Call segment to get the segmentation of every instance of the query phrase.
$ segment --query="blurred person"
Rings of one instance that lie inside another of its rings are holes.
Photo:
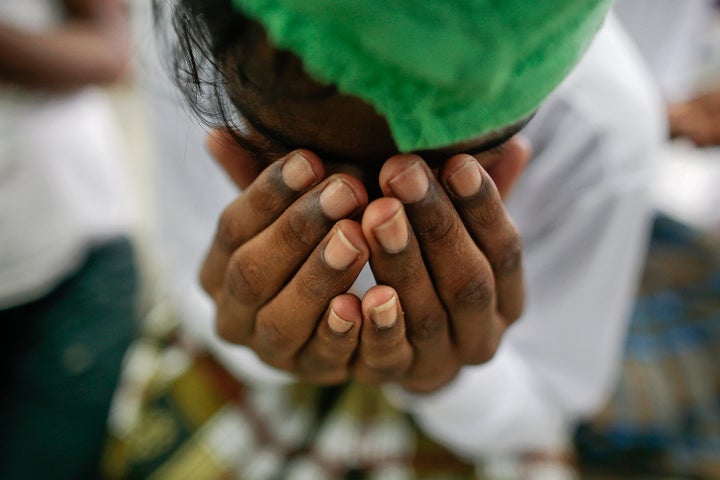
[[[720,479],[720,411],[717,401],[720,395],[720,243],[709,218],[705,228],[692,227],[682,222],[689,220],[688,206],[671,197],[657,195],[658,212],[654,221],[649,250],[631,320],[619,382],[607,403],[595,417],[581,425],[576,438],[581,461],[588,470],[616,478],[630,477]],[[713,145],[714,132],[720,124],[714,105],[717,95],[711,91],[697,96],[703,54],[711,27],[715,29],[716,2],[701,0],[667,0],[648,2],[644,0],[622,0],[616,4],[617,13],[640,49],[667,101],[671,136],[685,136],[699,146]],[[715,162],[714,152],[686,148],[671,152],[680,168],[668,171],[675,176],[689,167],[694,156],[707,155],[708,166]],[[706,191],[694,182],[689,185],[692,195],[701,198],[717,190]],[[712,186],[712,169],[702,171]],[[682,192],[682,186],[670,182],[668,187]],[[712,212],[714,208],[711,197],[707,202]]]
[[[128,63],[128,28],[123,4],[115,0],[4,0],[0,4],[0,317],[5,329],[6,346],[2,353],[0,479],[66,479],[95,478],[110,402],[118,377],[121,359],[135,329],[135,298],[136,280],[132,248],[127,236],[130,222],[122,170],[123,146],[107,94],[94,87],[120,79]]]
[[[165,192],[162,249],[172,253],[168,267],[181,327],[170,336],[138,343],[120,395],[134,413],[115,417],[112,442],[105,458],[108,476],[123,478],[188,475],[198,478],[370,478],[383,475],[430,478],[453,474],[461,478],[573,478],[565,444],[574,420],[597,407],[612,385],[636,275],[643,255],[649,217],[647,194],[654,153],[662,132],[658,99],[620,29],[610,19],[581,61],[557,89],[535,76],[545,101],[523,131],[535,155],[523,172],[528,150],[514,135],[542,99],[496,98],[495,135],[482,135],[486,126],[463,114],[417,136],[388,129],[374,101],[340,93],[306,73],[308,52],[280,50],[265,35],[263,25],[335,24],[326,16],[309,14],[303,23],[284,16],[253,22],[227,1],[184,3],[178,14],[181,42],[204,47],[179,68],[182,73],[200,72],[209,57],[217,76],[198,85],[214,96],[230,89],[230,116],[236,108],[247,121],[232,135],[217,130],[210,137],[211,151],[244,193],[239,197],[204,155],[197,159],[199,132],[173,114],[179,106],[149,87],[161,136],[157,182]],[[385,59],[408,70],[399,79],[426,78],[431,89],[447,79],[420,52],[439,38],[415,25],[405,7],[383,15],[358,5],[360,19],[351,32],[373,45],[358,26],[389,35]],[[473,272],[499,288],[490,294],[509,324],[522,308],[520,263],[498,261],[519,238],[506,215],[516,224],[521,237],[528,296],[522,317],[501,337],[488,331],[498,314],[473,306],[465,339],[458,315],[458,298],[477,299]],[[535,57],[521,29],[504,32],[520,52],[536,59],[565,58],[552,77],[559,83],[574,63],[556,43],[546,56]],[[428,197],[407,199],[408,190],[392,192],[389,180],[404,166],[427,180]],[[409,63],[394,42],[407,27],[428,34]],[[218,216],[222,219],[202,273],[212,299],[203,296],[193,279]],[[602,20],[602,4],[598,10],[574,10],[590,24],[581,30],[586,42]],[[448,179],[454,168],[462,168],[471,194],[463,201]],[[463,340],[479,347],[471,355],[490,351],[487,359],[467,359],[455,351]],[[461,26],[463,17],[454,3],[445,10],[450,31]],[[505,266],[507,275],[489,280],[493,272],[477,268],[486,256],[495,269]],[[383,226],[394,231],[395,250],[380,246]],[[420,109],[407,122],[441,115],[419,101]],[[340,212],[345,185],[357,201],[350,211]],[[431,240],[448,218],[456,235]],[[482,211],[494,212],[495,224],[484,232]],[[558,25],[570,22],[570,10],[557,10]],[[470,20],[474,28],[492,29],[497,23]],[[473,61],[458,59],[457,71],[472,70]],[[389,90],[389,102],[402,103],[402,91]],[[331,181],[345,183],[328,202]],[[264,275],[264,282],[241,282],[245,275]],[[511,6],[498,15],[518,20]],[[341,6],[336,18],[353,26]],[[451,94],[450,101],[461,113],[464,105]],[[546,19],[546,7],[538,7],[536,18]],[[354,72],[363,72],[363,61],[357,58]],[[472,193],[479,177],[483,194]],[[468,229],[481,239],[468,242]],[[424,160],[438,170],[431,176]],[[253,305],[253,288],[262,299]],[[360,129],[353,121],[371,121]],[[287,154],[302,146],[299,157]],[[395,155],[400,150],[420,155]]]
[[[704,54],[708,47],[707,43],[719,36],[711,33],[717,28],[720,14],[716,0],[620,0],[613,6],[621,21],[636,44],[655,77],[668,104],[669,131],[672,137],[685,137],[700,147],[720,144],[720,79],[715,79],[715,83],[703,86],[697,83],[706,58]]]

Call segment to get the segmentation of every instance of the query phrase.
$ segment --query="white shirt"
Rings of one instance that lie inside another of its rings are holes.
[[[653,148],[659,143],[663,130],[659,103],[649,81],[614,22],[609,22],[575,71],[547,101],[525,132],[535,150],[535,156],[506,205],[527,243],[524,255],[529,298],[525,314],[507,333],[495,359],[483,366],[465,368],[451,384],[432,395],[411,395],[390,389],[391,398],[412,413],[427,432],[458,452],[471,458],[498,451],[553,447],[564,441],[569,422],[597,407],[609,390],[620,359],[623,335],[646,242],[650,214],[646,195],[652,171]],[[190,128],[181,121],[171,132],[161,124],[160,165],[165,208],[177,218],[164,218],[163,250],[175,249],[169,264],[176,299],[186,327],[224,362],[228,369],[246,381],[268,384],[290,380],[288,376],[262,364],[249,349],[225,344],[214,335],[212,304],[197,286],[196,275],[222,209],[236,192],[197,145],[197,128],[188,143],[176,139]],[[171,104],[156,107],[162,118],[167,118]],[[191,198],[202,199],[204,211]],[[158,84],[149,88],[157,95]]]
[[[92,88],[61,95],[55,95],[3,85],[0,89],[0,309],[24,303],[46,294],[80,263],[90,245],[126,231],[129,225],[126,191],[121,166],[123,147],[111,107],[104,93]],[[30,30],[52,28],[62,18],[54,3],[46,0],[3,0],[0,4],[0,19]]]
[[[469,457],[524,449],[561,447],[567,438],[568,429],[578,418],[597,410],[612,387],[619,362],[636,280],[643,261],[650,218],[649,189],[655,169],[654,161],[664,132],[661,104],[651,82],[614,21],[609,21],[583,60],[540,110],[526,132],[535,147],[535,158],[506,204],[526,243],[524,255],[529,298],[524,316],[507,333],[495,358],[485,366],[465,368],[460,378],[441,391],[425,397],[416,396],[407,404],[425,430]]]
[[[636,44],[654,75],[666,99],[670,102],[680,102],[688,99],[695,90],[703,59],[702,48],[709,38],[708,34],[714,27],[715,0],[618,0],[613,7],[617,16]]]

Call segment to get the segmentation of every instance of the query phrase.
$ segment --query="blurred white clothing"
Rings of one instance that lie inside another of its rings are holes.
[[[427,431],[468,457],[521,450],[562,448],[575,421],[599,408],[613,386],[638,275],[643,263],[651,214],[649,191],[664,130],[660,98],[616,21],[609,20],[580,64],[546,102],[524,133],[531,139],[536,155],[506,204],[525,241],[524,256],[528,297],[525,314],[507,333],[495,358],[485,366],[465,368],[458,380],[434,395],[412,397],[408,407]]]
[[[525,131],[536,154],[506,205],[526,241],[525,264],[529,297],[525,314],[505,337],[496,358],[486,365],[465,368],[456,380],[434,395],[417,396],[389,388],[391,398],[414,414],[426,431],[459,453],[471,458],[493,453],[562,447],[572,421],[598,407],[610,390],[621,353],[622,342],[638,274],[644,255],[650,214],[647,196],[656,148],[664,132],[659,96],[616,24],[611,20],[595,41],[584,60],[548,100]],[[157,122],[159,143],[157,186],[163,214],[160,250],[166,255],[170,289],[187,330],[223,361],[228,369],[247,382],[268,384],[290,380],[288,376],[262,364],[250,350],[222,342],[214,335],[212,304],[196,281],[203,257],[211,241],[221,211],[238,193],[202,148],[203,132],[180,113],[177,99],[155,74],[145,80]],[[372,277],[367,271],[361,276],[359,290],[372,286]]]
[[[671,103],[687,100],[694,92],[702,58],[702,46],[708,37],[708,32],[713,26],[713,17],[715,0],[617,0],[614,9],[621,22],[636,44],[658,82],[665,98]]]
[[[0,89],[0,310],[27,302],[45,295],[79,265],[88,249],[94,244],[127,231],[130,222],[125,181],[120,163],[123,158],[123,147],[112,109],[106,94],[94,88],[56,95],[1,84]],[[0,20],[30,30],[50,28],[62,20],[55,2],[44,0],[3,0],[0,4]]]

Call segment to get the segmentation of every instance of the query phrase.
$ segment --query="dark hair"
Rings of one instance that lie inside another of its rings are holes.
[[[289,97],[307,99],[322,99],[337,92],[334,86],[321,84],[306,73],[299,58],[287,50],[272,48],[270,58],[264,58],[258,68],[258,51],[270,44],[263,27],[234,8],[230,0],[153,0],[153,9],[158,33],[166,32],[170,34],[161,38],[161,45],[171,63],[165,66],[172,71],[176,82],[191,109],[201,121],[212,127],[226,127],[244,148],[254,154],[276,154],[276,149],[247,142],[243,137],[236,134],[248,121],[254,128],[258,126],[250,112],[244,109],[242,104],[233,103],[228,96],[229,77],[265,98]],[[269,138],[273,138],[272,132],[261,131]],[[172,30],[168,32],[167,25],[172,25]]]
[[[300,59],[291,52],[277,48],[268,40],[265,30],[259,23],[247,17],[233,7],[231,0],[153,0],[154,12],[159,32],[168,32],[170,36],[160,39],[172,62],[168,66],[174,73],[176,82],[192,110],[203,122],[212,127],[225,127],[246,151],[261,158],[277,158],[298,147],[310,148],[327,160],[344,158],[341,153],[324,151],[314,145],[298,145],[281,132],[269,131],[257,118],[253,110],[243,103],[242,95],[248,92],[262,99],[264,105],[273,105],[277,99],[288,98],[298,100],[320,101],[339,93],[333,85],[324,84],[312,78],[305,70]],[[472,154],[501,145],[520,130],[530,120],[531,116],[490,133],[487,141],[477,148],[466,152]],[[437,162],[444,160],[441,153],[421,152],[428,161]],[[248,126],[262,137],[257,141],[250,141],[245,135]],[[239,83],[245,93],[230,98],[230,94]],[[172,30],[165,29],[169,23],[173,26]]]

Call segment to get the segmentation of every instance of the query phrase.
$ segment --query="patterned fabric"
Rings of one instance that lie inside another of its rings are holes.
[[[176,334],[172,311],[160,304],[150,317],[145,335],[132,346],[121,387],[116,394],[103,468],[105,477],[112,479],[308,479],[467,479],[574,478],[570,469],[559,473],[557,458],[540,464],[540,475],[529,474],[533,455],[488,462],[481,473],[423,435],[408,416],[391,407],[377,388],[351,383],[335,387],[319,388],[298,384],[285,387],[246,388],[205,352],[195,350]],[[585,479],[641,478],[647,479],[674,478],[720,479],[720,250],[717,238],[703,236],[663,216],[656,221],[650,253],[626,345],[626,355],[616,393],[597,417],[579,428],[576,440]]]
[[[583,462],[590,469],[649,475],[683,475],[691,478],[720,479],[720,236],[700,234],[666,217],[659,217],[655,223],[649,257],[630,328],[622,371],[616,391],[602,412],[589,423],[580,427],[576,439]]]
[[[463,462],[421,434],[409,417],[390,406],[379,389],[354,383],[321,388],[301,384],[248,389],[232,376],[207,353],[195,351],[173,333],[172,315],[160,305],[151,317],[147,334],[133,346],[126,360],[125,375],[116,396],[110,420],[111,437],[107,445],[103,468],[104,477],[112,479],[259,479],[317,480],[332,479],[475,479],[475,467]]]

